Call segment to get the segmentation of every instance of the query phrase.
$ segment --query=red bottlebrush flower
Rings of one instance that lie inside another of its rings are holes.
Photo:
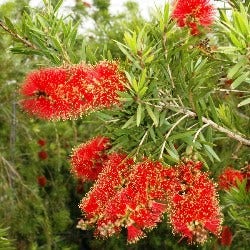
[[[47,180],[45,176],[38,176],[37,178],[37,182],[39,186],[44,187],[45,187],[45,186],[47,182]]]
[[[190,28],[191,32],[192,35],[196,35],[200,33],[199,26],[207,27],[211,25],[213,23],[214,17],[214,8],[212,4],[211,5],[210,0],[176,0],[174,6],[172,17],[177,20],[177,24],[181,27],[182,27],[186,26]]]
[[[223,190],[227,190],[231,188],[232,187],[237,186],[237,182],[242,182],[242,181],[244,178],[244,176],[241,171],[234,169],[231,167],[227,167],[220,175],[218,179],[219,188]]]
[[[44,139],[40,139],[36,142],[40,145],[38,146],[44,147],[42,146],[46,145],[46,141]]]
[[[133,225],[129,225],[128,227],[127,225],[127,239],[128,243],[134,243],[138,241],[140,239],[146,236],[144,232],[140,229]]]
[[[166,205],[160,202],[166,200],[165,192],[161,186],[162,179],[165,179],[166,175],[164,166],[158,162],[153,162],[145,159],[144,161],[135,165],[131,171],[127,179],[126,185],[121,189],[107,202],[103,215],[106,221],[102,221],[101,225],[98,230],[102,232],[108,227],[108,223],[112,223],[116,228],[115,232],[120,231],[122,226],[129,228],[134,225],[131,229],[133,233],[128,232],[128,242],[134,242],[140,238],[145,234],[141,231],[144,229],[153,229],[161,221],[163,213],[166,212]]]
[[[119,104],[117,91],[125,91],[124,85],[125,79],[123,74],[119,71],[117,63],[113,62],[102,61],[94,66],[90,65],[81,65],[64,68],[50,68],[38,70],[33,72],[28,75],[24,83],[21,87],[21,93],[24,99],[21,102],[21,106],[29,113],[43,119],[48,119],[55,120],[62,119],[77,118],[86,113],[97,109],[109,107],[116,104]]]
[[[195,242],[203,244],[207,240],[209,231],[210,232],[218,236],[221,230],[222,216],[219,205],[215,184],[208,178],[208,174],[200,171],[200,163],[197,164],[190,161],[180,165],[175,168],[176,172],[176,176],[172,179],[172,183],[167,191],[168,194],[169,206],[168,210],[170,219],[174,232],[181,234],[183,237],[187,237],[190,242]]]
[[[77,91],[69,92],[72,91],[72,86],[67,85],[68,80],[70,76],[68,74],[66,69],[60,68],[48,68],[35,71],[29,74],[21,88],[21,93],[24,98],[21,102],[21,106],[29,113],[43,119],[60,119],[58,118],[66,119],[69,117],[72,110],[72,97],[74,101],[74,95],[77,96]]]
[[[108,108],[115,104],[119,104],[118,95],[117,91],[125,91],[124,83],[125,79],[124,74],[121,73],[118,68],[118,64],[114,62],[102,61],[97,64],[93,67],[92,80],[86,87],[89,93],[92,93],[94,97],[92,105],[99,108],[104,107]]]
[[[78,147],[74,149],[71,158],[72,171],[77,177],[78,178],[82,178],[80,179],[90,181],[94,181],[98,178],[97,177],[102,170],[103,169],[103,165],[107,159],[107,156],[105,152],[109,147],[110,145],[109,138],[99,136],[93,139],[92,139],[85,143],[78,146]]]
[[[48,153],[46,151],[42,150],[43,151],[38,152],[38,157],[42,160],[44,160],[48,158]]]
[[[231,227],[225,226],[223,226],[222,229],[220,241],[220,244],[223,246],[230,246],[232,244],[233,236],[232,232],[230,228]]]
[[[122,188],[123,184],[127,177],[130,169],[131,165],[133,165],[133,160],[127,157],[127,155],[116,153],[114,153],[110,155],[109,154],[108,159],[105,163],[102,171],[99,175],[97,180],[92,188],[82,200],[81,205],[80,203],[80,208],[85,215],[87,219],[92,221],[93,219],[97,220],[99,217],[102,218],[102,214],[105,208],[107,203],[118,191],[118,190]]]

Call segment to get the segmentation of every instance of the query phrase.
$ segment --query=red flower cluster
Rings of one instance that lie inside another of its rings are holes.
[[[166,211],[166,204],[164,204],[166,197],[165,193],[161,186],[162,181],[170,175],[169,169],[165,168],[161,163],[148,160],[144,160],[143,162],[131,166],[130,172],[125,183],[123,185],[117,192],[106,204],[105,210],[103,212],[103,218],[99,224],[98,229],[102,234],[102,236],[107,236],[111,235],[110,232],[105,229],[110,227],[110,223],[115,226],[115,230],[111,231],[113,233],[120,231],[122,227],[127,228],[128,234],[127,238],[129,243],[137,242],[141,238],[146,236],[144,232],[145,229],[153,229],[161,221],[163,213]]]
[[[92,139],[85,143],[80,145],[76,148],[73,151],[73,153],[71,157],[71,162],[72,170],[71,170],[76,176],[84,181],[86,180],[88,181],[92,181],[96,180],[98,175],[101,171],[103,168],[103,164],[107,159],[107,155],[104,151],[109,148],[110,143],[109,142],[109,138],[99,136],[93,139]]]
[[[135,242],[140,238],[145,237],[144,229],[151,229],[155,227],[157,223],[161,221],[161,217],[166,210],[166,205],[160,201],[166,201],[165,193],[160,188],[161,180],[169,174],[168,170],[164,168],[162,164],[157,162],[152,162],[148,160],[134,165],[133,160],[128,158],[124,155],[114,153],[109,156],[109,159],[106,163],[103,170],[100,174],[96,183],[93,188],[82,201],[80,207],[88,220],[86,221],[81,220],[79,224],[80,228],[85,229],[90,225],[95,223],[97,227],[95,234],[101,237],[108,237],[121,231],[122,227],[127,228],[128,234],[128,242]]]
[[[38,176],[37,178],[37,182],[39,186],[44,187],[45,187],[45,186],[47,182],[47,180],[45,176]]]
[[[230,246],[232,244],[233,236],[232,232],[230,228],[231,227],[225,226],[223,226],[221,234],[220,243],[223,246]]]
[[[211,25],[213,21],[214,11],[214,7],[210,4],[210,0],[176,0],[174,5],[174,9],[172,15],[173,18],[177,20],[177,24],[181,27],[182,27],[186,26],[190,28],[191,32],[192,35],[196,35],[200,33],[199,26],[201,26],[206,27]]]
[[[214,183],[209,179],[207,174],[200,171],[202,163],[194,163],[190,161],[182,164],[176,167],[167,167],[158,162],[154,162],[146,159],[139,163],[135,164],[133,160],[124,155],[116,153],[108,154],[108,159],[104,164],[103,170],[98,176],[97,180],[93,187],[82,200],[80,207],[84,215],[86,220],[79,220],[78,228],[85,230],[90,226],[96,226],[95,235],[101,237],[108,237],[121,231],[122,227],[127,228],[127,239],[129,243],[133,243],[146,236],[145,230],[149,230],[157,226],[165,212],[169,213],[170,219],[174,232],[178,233],[188,238],[190,242],[205,243],[209,232],[218,236],[221,229],[221,215]]]
[[[43,139],[39,139],[37,142],[39,145],[40,146],[42,147],[46,145],[46,141]]]
[[[91,65],[79,65],[66,68],[47,68],[35,71],[29,74],[21,88],[21,93],[24,98],[21,102],[21,106],[28,112],[40,118],[57,120],[58,119],[62,119],[77,118],[87,112],[106,107],[110,107],[115,104],[119,104],[117,91],[124,91],[124,85],[125,79],[123,74],[119,71],[117,63],[113,62],[103,61],[93,66]]]
[[[127,158],[126,154],[113,153],[108,156],[108,160],[105,162],[104,167],[102,171],[99,175],[97,181],[87,195],[83,199],[80,205],[80,207],[87,219],[86,223],[85,221],[80,221],[80,225],[82,229],[86,229],[87,225],[91,225],[105,218],[102,216],[105,209],[107,203],[123,186],[128,176],[131,165],[133,165],[133,159]],[[97,230],[97,234],[103,234]]]
[[[38,157],[42,160],[46,160],[48,157],[48,153],[46,151],[42,150],[38,152]]]
[[[237,170],[231,167],[227,167],[220,175],[218,179],[219,188],[223,190],[227,190],[231,188],[232,187],[237,186],[237,182],[242,182],[244,178],[244,177],[243,173],[239,170]]]
[[[222,216],[219,205],[215,184],[209,179],[208,174],[200,171],[202,165],[200,162],[196,163],[189,161],[177,166],[175,169],[175,175],[172,180],[172,184],[168,191],[168,196],[169,206],[168,211],[170,219],[174,232],[181,234],[183,237],[187,237],[190,242],[195,242],[203,244],[207,240],[209,231],[218,237],[221,230]]]

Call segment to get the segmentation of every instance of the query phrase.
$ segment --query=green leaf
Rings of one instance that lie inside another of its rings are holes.
[[[196,111],[199,122],[201,125],[203,124],[202,119],[202,115],[203,115],[200,105],[198,101],[195,101],[194,105],[195,103],[195,111]]]
[[[221,161],[217,154],[216,153],[211,146],[207,145],[204,144],[204,147],[207,152],[213,156],[213,158],[214,158],[218,161],[220,162]]]
[[[191,131],[182,132],[184,133],[179,133],[169,136],[168,140],[172,140],[170,141],[174,140],[181,139],[192,136],[196,131],[194,130],[189,130]]]
[[[126,43],[134,54],[138,53],[137,52],[136,34],[134,31],[132,35],[128,32],[125,32],[124,35],[124,39]]]
[[[52,41],[53,45],[59,52],[63,52],[63,49],[61,44],[58,38],[56,37],[50,37],[51,41]]]
[[[148,89],[149,88],[145,86],[144,88],[143,86],[143,88],[139,90],[138,94],[141,99],[143,96],[144,96]]]
[[[138,86],[140,90],[143,86],[144,87],[147,74],[147,70],[148,69],[144,68],[141,74],[141,76],[139,80],[138,85]]]
[[[244,106],[250,104],[250,98],[248,98],[240,102],[237,106],[238,107]]]
[[[242,67],[246,65],[247,61],[246,60],[242,58],[241,60],[230,69],[229,70],[227,76],[227,78],[232,79],[233,79],[235,75],[239,72],[240,69],[242,69]]]
[[[157,127],[159,123],[159,119],[157,119],[157,118],[150,106],[147,104],[146,103],[146,108],[147,112],[153,121],[155,126]]]
[[[217,114],[216,108],[214,104],[213,100],[211,96],[210,95],[208,99],[211,110],[211,113],[213,118],[216,123],[219,123],[219,120]]]
[[[231,41],[233,44],[235,46],[239,48],[241,48],[242,47],[240,42],[237,38],[233,33],[229,33],[229,38],[230,36]]]
[[[156,142],[156,136],[154,130],[154,128],[152,127],[150,127],[149,130],[150,135],[154,142]]]
[[[169,20],[169,12],[170,6],[167,2],[167,4],[165,4],[164,11],[164,23],[167,24]]]
[[[142,116],[142,107],[141,103],[139,103],[137,108],[136,119],[136,123],[137,127],[140,125]]]
[[[135,121],[135,117],[133,116],[128,119],[130,120],[126,120],[128,121],[122,126],[122,129],[124,129],[128,127],[134,123]]]
[[[177,161],[179,161],[180,160],[178,154],[177,154],[172,150],[168,148],[166,148],[166,150],[171,157]]]
[[[10,19],[8,17],[4,17],[5,23],[8,28],[13,32],[15,32],[16,31],[14,26]]]
[[[154,54],[153,54],[149,56],[145,59],[144,63],[145,61],[146,65],[147,63],[151,63],[154,59]]]
[[[244,73],[236,79],[234,81],[231,86],[232,90],[233,89],[237,88],[240,84],[246,80],[249,74],[249,72],[246,72]]]
[[[56,13],[61,6],[63,2],[63,0],[58,0],[58,1],[55,7],[54,8],[54,13]]]
[[[128,49],[127,51],[128,47],[121,43],[117,41],[116,42],[116,43],[119,48],[128,59],[133,62],[134,60],[134,59],[128,51]]]

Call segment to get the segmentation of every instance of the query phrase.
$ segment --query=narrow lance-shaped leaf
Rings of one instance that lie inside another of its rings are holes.
[[[16,30],[13,24],[9,18],[8,17],[4,17],[5,23],[8,28],[12,31],[15,32]]]
[[[238,107],[244,106],[250,104],[250,98],[248,98],[242,101],[238,104]]]
[[[157,118],[150,106],[146,104],[146,108],[147,112],[153,121],[155,126],[157,127],[159,123],[159,119],[157,119]]]
[[[236,79],[234,81],[231,86],[232,89],[235,89],[236,88],[246,80],[249,74],[249,72],[246,72],[244,73]]]
[[[141,103],[139,103],[137,108],[136,123],[137,127],[140,125],[142,116],[142,107]]]

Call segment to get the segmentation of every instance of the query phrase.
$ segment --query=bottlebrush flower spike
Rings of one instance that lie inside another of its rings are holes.
[[[163,203],[166,199],[165,191],[162,189],[161,184],[162,180],[169,174],[161,163],[148,160],[144,160],[144,161],[135,165],[131,171],[127,179],[127,184],[121,189],[111,198],[107,202],[106,206],[103,212],[104,219],[98,228],[99,232],[103,233],[104,229],[108,227],[108,223],[112,223],[116,229],[114,232],[119,232],[123,226],[128,229],[128,242],[133,243],[145,236],[143,229],[153,229],[161,221],[163,213],[166,212],[166,204]]]
[[[118,95],[117,91],[125,91],[125,86],[124,82],[126,81],[124,74],[121,73],[118,68],[118,64],[116,62],[102,61],[93,66],[93,71],[91,75],[92,81],[93,82],[89,81],[86,86],[87,92],[94,95],[92,106],[98,108],[103,107],[108,108],[115,104],[119,104]]]
[[[220,175],[218,179],[219,188],[223,190],[227,190],[231,188],[232,187],[237,186],[237,182],[242,182],[244,178],[244,176],[242,172],[231,167],[227,167]]]
[[[63,68],[47,68],[38,70],[28,74],[24,83],[21,87],[21,91],[20,91],[24,98],[21,102],[21,106],[29,113],[43,119],[51,119],[55,120],[60,119],[67,119],[71,117],[73,109],[76,104],[81,101],[81,97],[79,95],[78,86],[73,86],[69,83],[70,75],[67,69]]]
[[[38,70],[28,74],[24,83],[21,87],[20,91],[23,97],[20,103],[24,110],[31,114],[43,119],[55,120],[64,119],[77,118],[82,115],[97,109],[105,108],[109,108],[113,105],[119,104],[117,91],[125,91],[124,83],[125,79],[124,74],[121,73],[118,68],[118,63],[114,62],[102,61],[95,65],[95,66],[82,64],[65,68],[47,68]]]
[[[230,246],[232,244],[233,236],[232,232],[229,226],[223,226],[221,234],[220,243],[223,246]]]
[[[100,136],[97,137],[92,139],[87,142],[80,145],[73,150],[73,153],[71,157],[71,166],[72,166],[71,170],[76,176],[76,177],[81,179],[84,181],[95,181],[102,170],[103,169],[103,165],[107,159],[107,155],[105,151],[110,147],[110,143],[109,138],[108,138]]]
[[[47,182],[47,180],[45,176],[38,176],[37,178],[37,182],[39,186],[44,187],[45,187],[45,186]]]
[[[146,235],[142,230],[133,225],[129,225],[128,227],[127,225],[127,241],[130,243],[135,243],[140,239],[145,237]]]
[[[113,153],[108,156],[108,160],[105,163],[102,171],[99,175],[97,180],[92,188],[82,200],[79,206],[85,216],[87,220],[86,223],[89,224],[94,224],[100,217],[100,219],[104,218],[103,215],[107,202],[122,188],[126,180],[129,173],[131,167],[134,163],[132,159],[128,158],[127,159],[127,155],[118,153]]]
[[[42,147],[46,145],[46,141],[43,139],[39,139],[37,142],[39,145],[40,146]]]
[[[208,174],[200,171],[201,164],[189,161],[176,167],[176,175],[169,190],[167,190],[168,194],[169,206],[168,210],[171,224],[175,233],[181,234],[183,238],[187,237],[190,242],[196,242],[202,244],[207,240],[209,232],[213,233],[214,235],[219,236],[221,231],[222,216],[218,200],[215,184],[209,179]]]
[[[48,153],[46,151],[42,150],[43,151],[38,152],[38,157],[42,160],[46,160],[48,157]]]
[[[210,2],[210,0],[176,0],[174,4],[174,7],[172,15],[173,18],[176,19],[177,23],[180,27],[182,27],[186,26],[190,28],[191,32],[192,35],[196,35],[200,33],[199,28],[199,26],[207,27],[211,25],[213,23],[214,17],[214,13],[215,11],[213,6]]]

